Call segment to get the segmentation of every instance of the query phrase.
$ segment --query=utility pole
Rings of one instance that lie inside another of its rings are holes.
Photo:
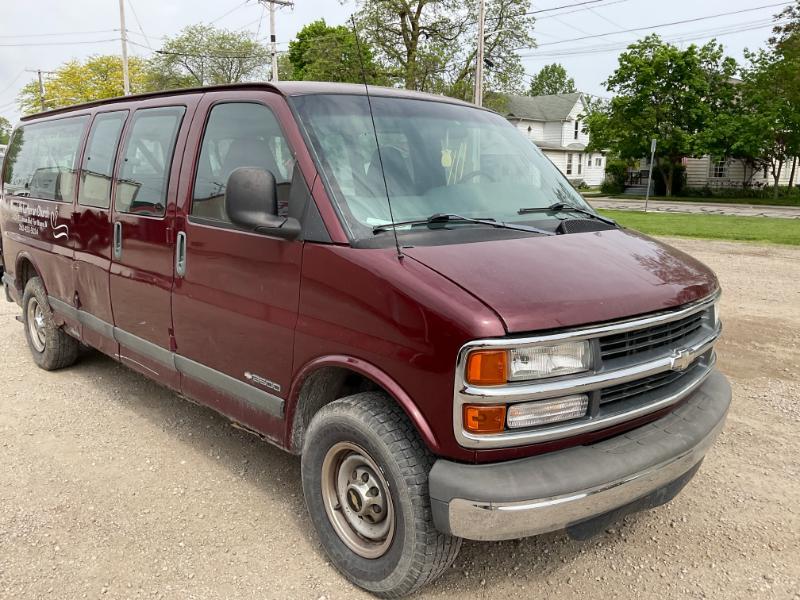
[[[122,59],[123,83],[123,93],[125,96],[130,95],[129,68],[128,62],[127,33],[125,21],[125,15],[124,4],[125,0],[119,0],[120,20]]]
[[[40,102],[42,112],[46,111],[45,89],[43,79],[43,74],[54,74],[54,71],[47,71],[39,69],[25,69],[26,72],[36,73],[38,78],[38,86],[39,90]]]
[[[271,64],[271,82],[277,82],[279,78],[278,75],[277,42],[276,35],[276,7],[284,6],[293,7],[293,2],[289,0],[259,0],[260,4],[268,5],[270,21],[270,42]]]
[[[45,100],[45,96],[42,72],[39,68],[37,71],[38,79],[41,108],[42,112],[46,111]]]
[[[478,30],[477,49],[475,77],[474,102],[477,106],[482,106],[483,96],[483,80],[485,29],[485,0],[479,0]]]
[[[652,176],[654,160],[654,157],[657,145],[657,141],[654,137],[651,141],[651,158],[649,168],[649,172],[648,177],[644,211],[647,212],[651,186],[652,184]]]

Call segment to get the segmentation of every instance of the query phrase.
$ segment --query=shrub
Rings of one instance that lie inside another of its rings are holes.
[[[621,194],[624,190],[628,165],[625,161],[617,159],[609,159],[606,165],[605,178],[600,187],[601,192],[607,194]]]

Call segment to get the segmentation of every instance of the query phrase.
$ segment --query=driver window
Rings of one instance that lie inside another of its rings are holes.
[[[242,167],[258,167],[269,171],[274,175],[277,185],[279,215],[286,216],[288,209],[288,197],[295,161],[277,120],[270,109],[263,105],[254,103],[226,103],[214,106],[210,113],[202,143],[194,189],[191,214],[196,217],[230,223],[225,207],[224,197],[228,178],[235,169]]]

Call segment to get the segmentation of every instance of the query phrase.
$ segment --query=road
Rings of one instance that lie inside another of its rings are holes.
[[[2,303],[0,315],[0,599],[146,598],[183,599],[317,599],[368,598],[338,575],[322,553],[304,510],[298,460],[232,427],[213,412],[184,401],[104,357],[92,353],[70,370],[51,374],[37,371],[27,353],[15,306]],[[719,349],[721,369],[731,377],[735,398],[726,430],[692,483],[672,503],[649,513],[632,516],[590,541],[576,542],[559,533],[520,541],[487,544],[467,542],[451,571],[417,597],[514,599],[625,598],[800,599],[800,339],[800,248],[675,239],[673,243],[709,263],[722,278],[725,334]]]
[[[660,200],[648,202],[648,210],[654,212],[689,213],[696,213],[722,215],[753,216],[796,219],[800,219],[800,207],[786,206],[767,206],[740,204],[691,202],[685,201],[665,201]],[[598,209],[643,211],[645,204],[644,200],[634,199],[619,199],[603,197],[588,197],[588,202],[594,207]]]

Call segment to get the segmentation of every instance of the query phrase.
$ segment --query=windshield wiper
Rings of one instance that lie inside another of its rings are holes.
[[[576,212],[601,221],[611,225],[617,226],[617,223],[612,219],[604,217],[593,212],[580,207],[562,202],[558,202],[545,207],[539,207],[521,208],[517,211],[519,215],[540,212]]]
[[[453,221],[486,225],[492,227],[536,233],[543,235],[555,235],[555,233],[534,227],[525,225],[510,224],[492,219],[477,219],[449,213],[436,213],[425,219],[414,220],[408,221],[382,224],[373,227],[373,234],[375,234],[402,226],[433,225]]]

